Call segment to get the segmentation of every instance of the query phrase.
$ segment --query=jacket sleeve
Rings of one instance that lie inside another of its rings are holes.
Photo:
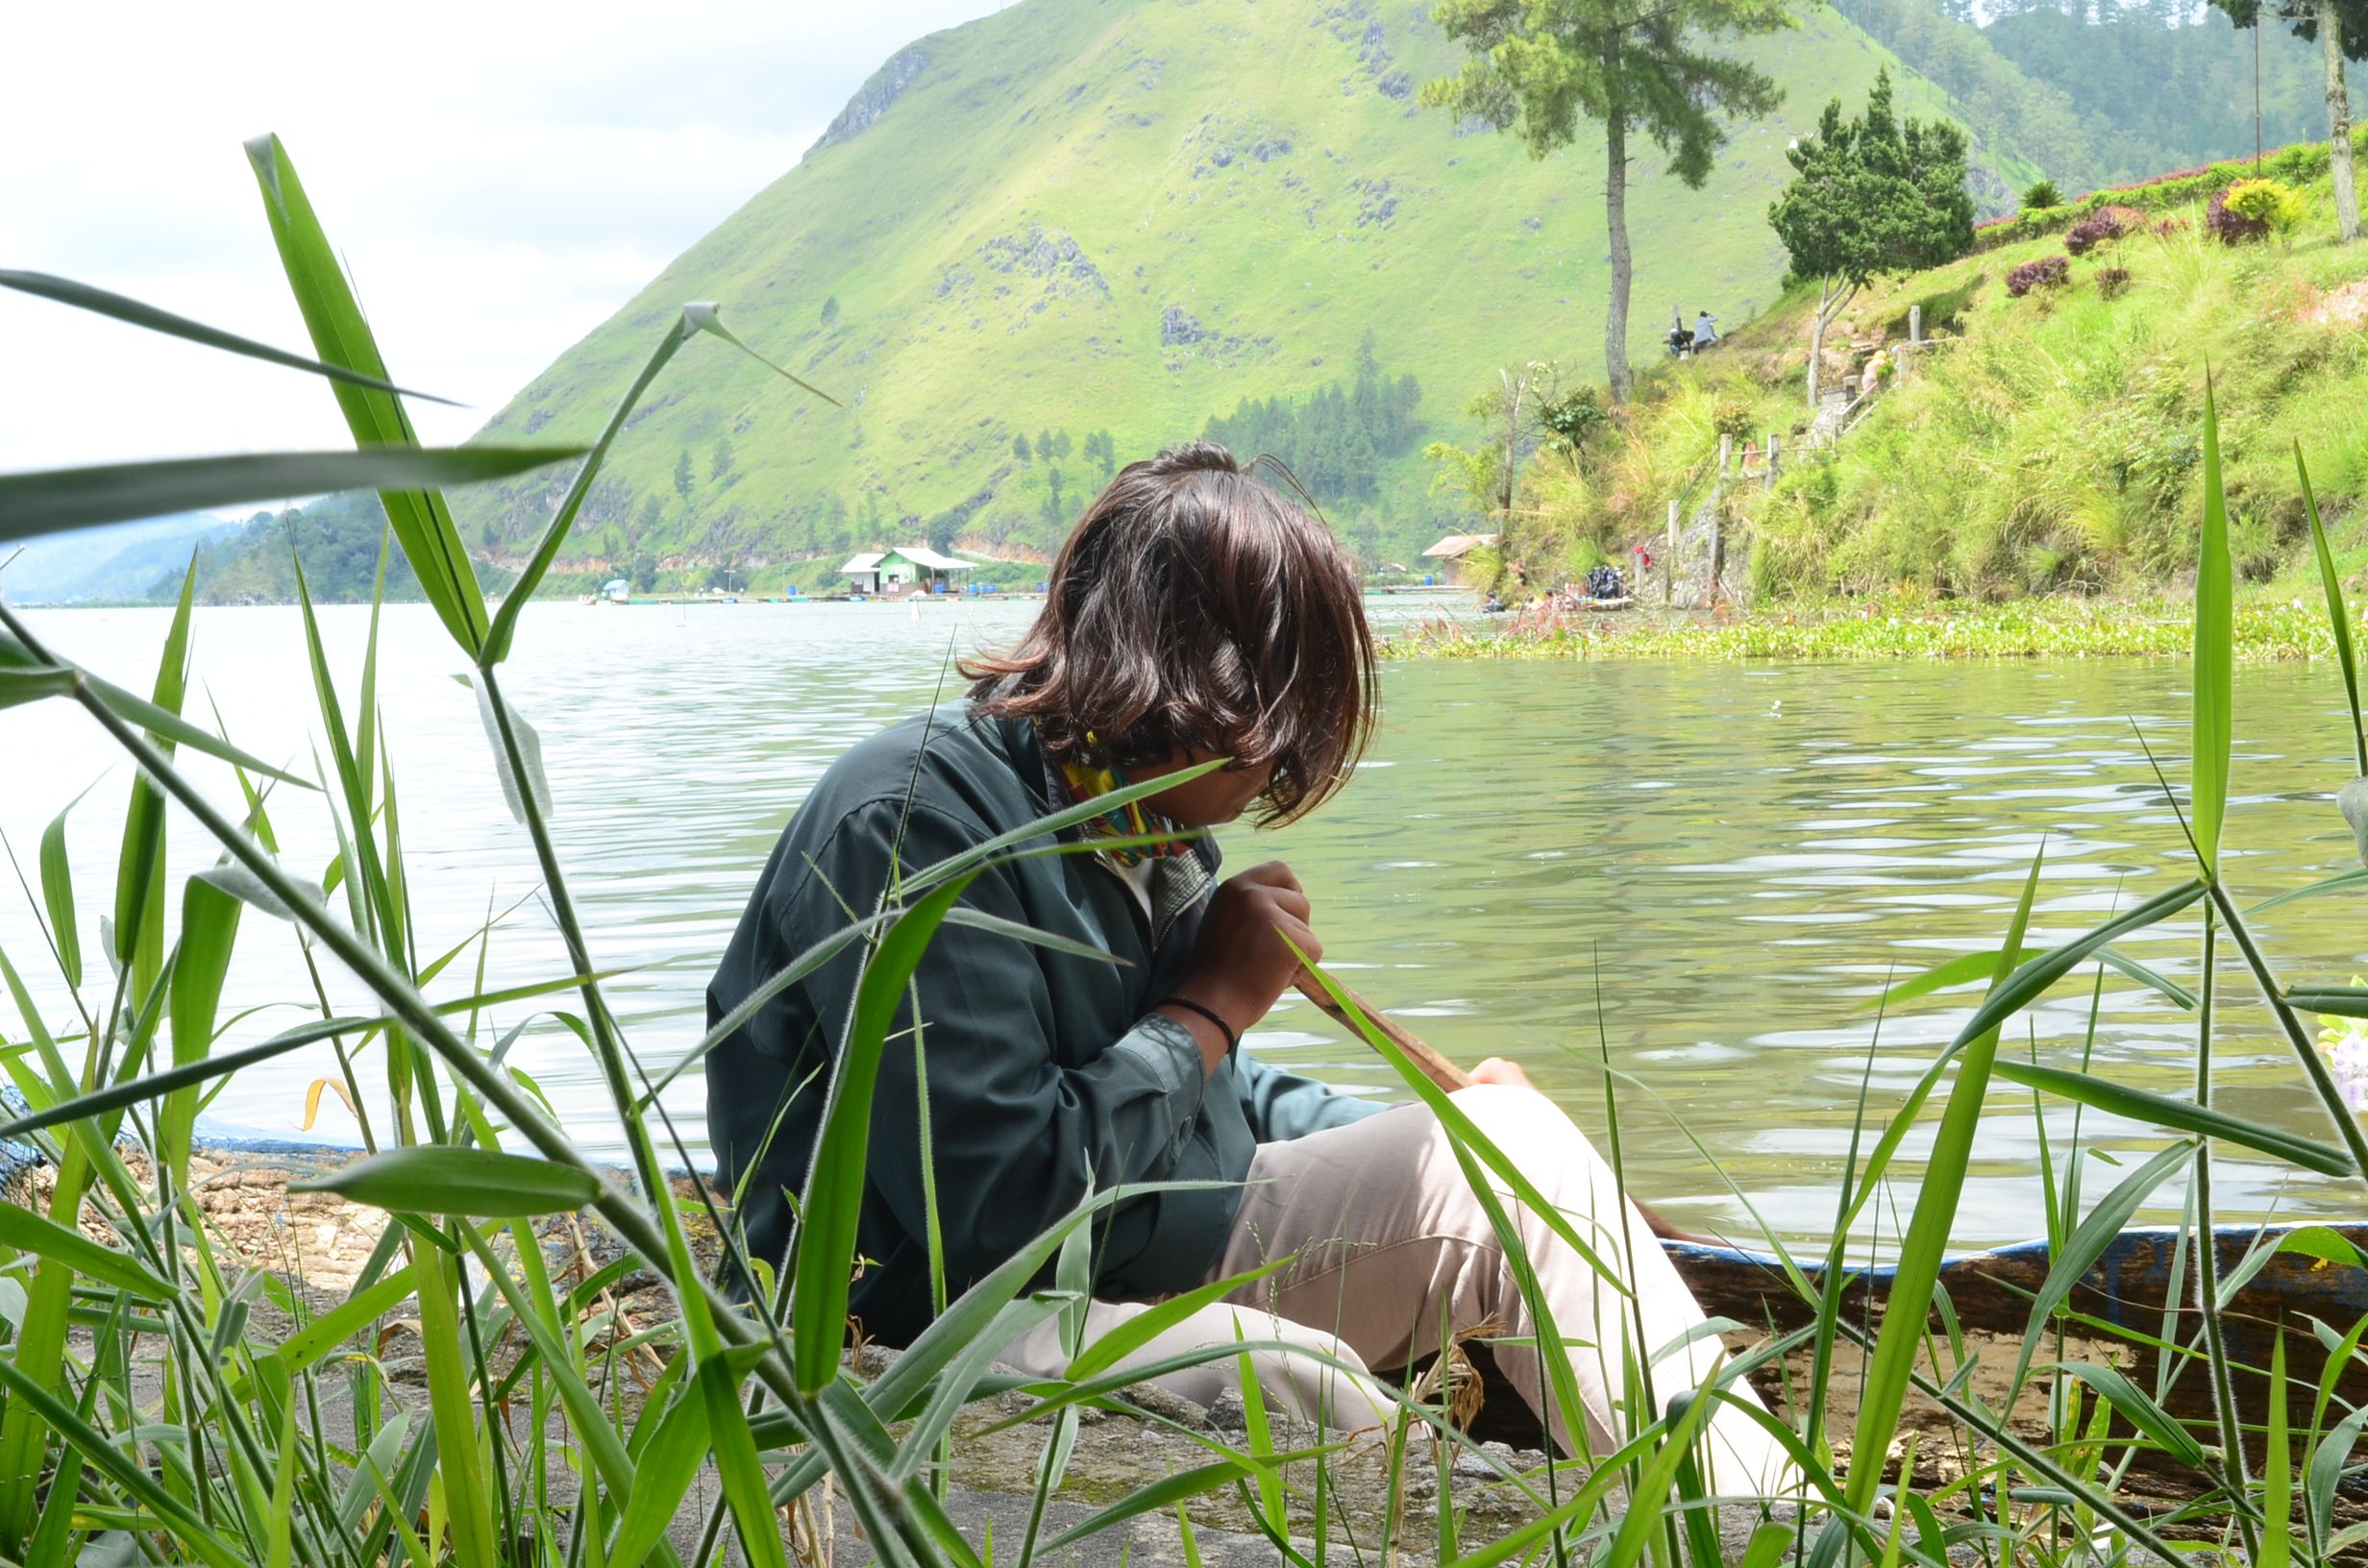
[[[931,939],[886,1041],[873,1108],[867,1181],[908,1236],[926,1234],[920,1092],[925,1063],[936,1197],[950,1282],[957,1289],[998,1265],[1096,1189],[1163,1175],[1201,1106],[1205,1077],[1201,1052],[1186,1028],[1162,1015],[1145,1016],[1081,1066],[1065,1066],[1056,1059],[1050,966],[1089,966],[1088,960],[1052,954],[1007,935],[948,922]],[[876,907],[892,853],[908,870],[924,868],[988,838],[987,826],[897,801],[862,807],[840,824],[814,858],[812,873],[785,912],[787,923],[818,935]],[[851,950],[806,982],[806,993],[836,1056],[859,977],[858,955]],[[971,883],[960,903],[1006,920],[1027,923],[1016,878],[1007,869],[987,870]],[[912,1009],[917,993],[922,1020],[917,1050]]]
[[[1246,1116],[1259,1142],[1288,1140],[1346,1124],[1390,1108],[1389,1104],[1341,1092],[1320,1082],[1266,1066],[1244,1049],[1237,1051],[1234,1066]]]

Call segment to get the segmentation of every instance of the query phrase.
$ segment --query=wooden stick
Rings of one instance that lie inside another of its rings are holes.
[[[1472,1079],[1466,1071],[1359,995],[1343,988],[1344,993],[1368,1023],[1412,1060],[1431,1083],[1450,1092],[1472,1086]],[[1318,1008],[1359,1039],[1365,1038],[1354,1017],[1303,969],[1295,989]]]

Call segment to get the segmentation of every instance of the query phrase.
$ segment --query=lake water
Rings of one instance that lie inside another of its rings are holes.
[[[2035,849],[2048,846],[2034,939],[2062,940],[2183,877],[2183,847],[2136,735],[2179,776],[2187,734],[2184,664],[2103,661],[1768,667],[1704,664],[1402,663],[1384,669],[1385,728],[1358,779],[1317,818],[1278,833],[1222,832],[1231,862],[1289,858],[1312,893],[1327,952],[1345,980],[1454,1057],[1514,1056],[1592,1133],[1604,1126],[1598,1038],[1640,1088],[1622,1090],[1631,1182],[1686,1223],[1741,1227],[1744,1211],[1675,1125],[1680,1119],[1775,1226],[1801,1237],[1824,1232],[1862,1078],[1875,1115],[1887,1114],[1972,1005],[1964,990],[1908,1005],[1874,1032],[1865,1002],[1894,977],[1998,940]],[[702,1032],[703,984],[781,825],[819,772],[850,742],[929,700],[953,651],[1014,637],[1031,604],[930,604],[918,616],[886,606],[533,607],[505,686],[541,730],[561,848],[600,965],[630,969],[608,988],[633,1044],[654,1069]],[[492,938],[489,988],[565,973],[525,836],[504,808],[459,658],[424,607],[387,609],[380,677],[424,956],[524,898]],[[2351,771],[2338,680],[2327,667],[2240,670],[2229,871],[2249,900],[2356,864],[2331,793]],[[96,778],[68,836],[93,968],[130,773],[85,717],[48,702],[1,713],[0,821],[30,875],[41,827]],[[212,702],[240,745],[308,772],[314,730],[299,618],[289,609],[199,611],[193,713]],[[2036,1235],[2038,1125],[2027,1092],[1995,1090],[1956,1231],[1964,1245]],[[2291,1058],[2239,972],[2231,970],[2217,1053],[2221,1102],[2238,1114],[2327,1138]],[[2183,1094],[2191,1079],[2192,1027],[2166,1001],[2112,975],[2095,1047],[2103,1070],[2129,1084]],[[2336,983],[2368,967],[2356,898],[2291,904],[2257,923],[2288,977]],[[36,612],[36,631],[121,684],[148,688],[167,616],[138,610]],[[601,1084],[572,1034],[541,1019],[514,1049],[590,1150],[617,1148]],[[2228,1153],[2219,1167],[2227,1215],[2356,1216],[2358,1189]],[[1393,1093],[1387,1071],[1295,997],[1253,1038],[1260,1053],[1360,1090]],[[211,1107],[217,1130],[297,1137],[308,1085],[330,1068],[322,1051],[238,1078]],[[250,913],[225,1011],[310,994],[289,928]],[[2086,1017],[2085,980],[2013,1025],[2011,1047],[2075,1066]],[[272,803],[289,865],[318,878],[334,847],[320,809],[284,788]],[[2124,944],[2135,957],[2192,984],[2199,926],[2193,911]],[[64,1008],[30,912],[13,891],[0,902],[0,945]],[[340,606],[322,618],[351,710],[367,612]],[[2158,1134],[2089,1115],[2084,1139],[2112,1161],[2159,1145]],[[175,877],[212,861],[193,821],[174,819]],[[688,1076],[667,1099],[697,1155],[702,1087]],[[237,1026],[242,1042],[299,1021],[284,1004]],[[351,1139],[352,1118],[328,1097],[310,1138]],[[191,772],[234,804],[228,771],[201,762]],[[1912,1199],[1912,1159],[1900,1167],[1899,1211]],[[2070,1111],[2052,1108],[2049,1136],[2069,1136]],[[464,962],[435,991],[465,994]]]

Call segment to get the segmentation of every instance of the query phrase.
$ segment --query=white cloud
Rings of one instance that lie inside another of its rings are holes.
[[[591,0],[563,6],[423,0],[392,12],[273,0],[216,8],[143,0],[134,5],[21,8],[0,88],[0,265],[63,274],[295,350],[308,347],[280,274],[240,142],[267,129],[282,135],[332,238],[345,253],[396,380],[473,404],[464,410],[414,405],[423,437],[456,442],[701,234],[791,166],[868,74],[903,42],[998,8],[994,0],[870,0],[858,6],[678,0],[664,8]],[[322,384],[0,291],[0,471],[208,452],[349,444]]]

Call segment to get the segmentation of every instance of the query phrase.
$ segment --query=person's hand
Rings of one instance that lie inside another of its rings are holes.
[[[1500,1057],[1490,1057],[1469,1070],[1469,1078],[1475,1084],[1495,1085],[1532,1090],[1537,1089],[1522,1067],[1516,1063]]]
[[[1311,903],[1288,866],[1279,861],[1261,864],[1225,880],[1214,895],[1199,930],[1192,964],[1176,994],[1212,1010],[1233,1028],[1237,1037],[1260,1021],[1302,971],[1301,952],[1309,962],[1321,959],[1321,945],[1310,927]],[[1220,1039],[1212,1055],[1203,1040],[1204,1054],[1211,1071],[1226,1052]],[[1190,1028],[1195,1016],[1186,1010],[1181,1017]]]

